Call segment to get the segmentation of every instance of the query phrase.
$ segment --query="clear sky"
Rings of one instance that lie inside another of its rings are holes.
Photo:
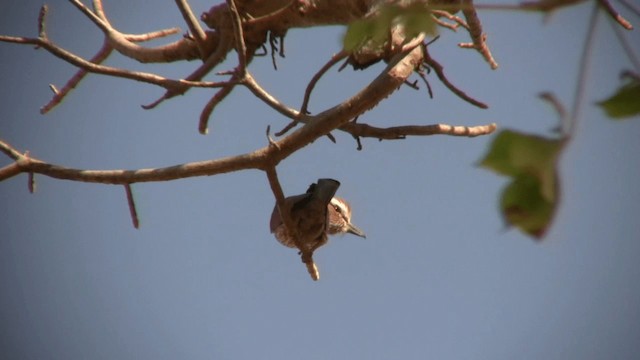
[[[341,180],[339,194],[352,202],[354,223],[367,232],[366,240],[351,235],[334,238],[316,253],[322,280],[313,283],[295,252],[280,245],[269,232],[268,223],[274,200],[264,174],[256,171],[133,186],[142,225],[138,231],[132,227],[122,186],[76,183],[37,176],[37,194],[28,194],[26,175],[18,176],[0,184],[0,359],[627,359],[640,354],[640,186],[640,121],[611,122],[592,103],[611,94],[618,84],[619,70],[631,68],[608,22],[600,16],[584,107],[576,135],[560,162],[563,201],[545,241],[538,244],[514,230],[506,230],[497,211],[497,198],[506,180],[476,166],[492,138],[426,137],[395,141],[364,139],[362,152],[350,136],[336,131],[337,145],[323,137],[282,163],[278,171],[286,194],[299,193],[321,176]],[[50,99],[49,83],[62,86],[76,69],[40,49],[0,43],[0,138],[38,158],[70,167],[104,169],[160,167],[246,152],[266,144],[265,127],[280,128],[288,122],[240,87],[215,111],[207,137],[197,133],[198,115],[213,91],[194,90],[149,112],[139,107],[160,97],[162,89],[126,80],[91,75],[57,108],[44,117],[38,109]],[[499,70],[492,71],[477,53],[455,46],[468,36],[442,30],[442,38],[430,48],[455,84],[489,104],[490,110],[480,111],[452,96],[433,75],[430,79],[436,97],[404,87],[359,120],[381,126],[440,123],[472,125],[496,122],[501,127],[546,134],[557,124],[555,114],[535,97],[541,91],[552,90],[570,107],[590,4],[556,13],[545,25],[541,15],[480,11]],[[286,39],[286,56],[273,71],[270,57],[257,58],[249,68],[265,88],[289,106],[298,107],[310,76],[340,47],[341,26],[290,31]],[[139,33],[174,26],[186,28],[173,2],[145,1],[105,1],[112,23],[124,32]],[[52,40],[88,59],[101,46],[102,36],[69,2],[51,2],[47,29]],[[309,109],[317,113],[354,93],[381,70],[380,65],[358,73],[333,71],[318,84]],[[39,1],[12,1],[0,6],[0,34],[36,36]],[[108,64],[179,77],[189,73],[198,63],[144,66],[113,55]],[[198,15],[212,4],[202,0],[190,2]],[[640,43],[637,29],[627,34],[632,43]],[[234,67],[234,54],[221,70]],[[639,19],[625,12],[638,28]]]

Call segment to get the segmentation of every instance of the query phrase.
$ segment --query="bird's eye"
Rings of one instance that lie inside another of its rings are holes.
[[[339,206],[335,205],[334,206],[334,210],[339,213],[343,212],[340,210],[342,210]]]

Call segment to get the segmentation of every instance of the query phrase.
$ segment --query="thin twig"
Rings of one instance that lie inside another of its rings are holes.
[[[279,113],[290,119],[296,120],[300,120],[305,115],[298,112],[298,111],[287,106],[274,97],[257,83],[250,73],[247,71],[244,78],[241,80],[242,84],[248,88],[252,93],[266,104]]]
[[[560,124],[564,124],[567,120],[567,112],[563,105],[553,93],[549,92],[545,92],[538,94],[539,98],[549,103],[557,114],[560,120]]]
[[[110,24],[108,19],[106,16],[101,0],[93,0],[92,4],[93,6],[93,12],[103,20],[108,23]]]
[[[429,82],[423,70],[421,69],[417,69],[416,72],[426,85],[429,97],[432,99],[433,99],[433,92]]]
[[[428,51],[428,47],[424,45],[423,49],[424,55],[424,59],[425,63],[433,69],[438,77],[445,86],[455,94],[464,100],[480,108],[486,109],[489,107],[484,103],[471,97],[451,83],[448,79],[444,73],[443,67],[441,64],[431,57]]]
[[[598,0],[599,4],[604,8],[611,17],[623,27],[627,30],[633,30],[633,27],[630,22],[623,17],[622,16],[612,5],[609,1],[610,0]]]
[[[277,136],[281,136],[285,134],[290,130],[296,126],[299,122],[298,120],[294,120],[290,122],[284,127],[284,128],[274,134]]]
[[[53,97],[48,103],[41,107],[40,112],[41,114],[45,114],[59,104],[66,96],[70,91],[74,89],[77,85],[88,73],[88,71],[84,69],[79,69],[67,82],[63,87],[55,92]],[[98,52],[89,60],[91,63],[98,64],[102,63],[111,53],[113,49],[106,40]]]
[[[124,184],[126,195],[128,205],[130,214],[134,228],[138,229],[139,227],[139,219],[135,203],[134,198],[132,193],[131,184],[127,183],[125,184]]]
[[[433,20],[440,26],[447,28],[455,32],[456,32],[459,25],[460,24],[454,23],[450,23],[446,21],[440,19],[434,15],[432,15]]]
[[[82,12],[97,26],[105,33],[110,32],[112,29],[109,23],[107,22],[101,17],[97,15],[87,7],[79,0],[68,0]]]
[[[237,72],[240,78],[243,77],[245,72],[247,63],[246,59],[246,55],[247,49],[245,44],[241,18],[239,14],[234,0],[227,0],[227,4],[229,8],[230,12],[231,20],[233,26],[235,42],[236,51],[238,55],[238,61]]]
[[[454,15],[447,11],[441,10],[431,10],[431,12],[435,15],[440,17],[444,17],[454,22],[468,30],[469,30],[469,25],[461,18],[455,15]]]
[[[48,11],[48,6],[45,4],[41,6],[38,17],[38,37],[41,38],[45,39],[47,38],[46,27],[46,18]]]
[[[127,70],[93,63],[82,58],[56,45],[49,40],[8,36],[0,35],[0,42],[5,42],[21,44],[31,44],[36,45],[45,49],[55,56],[60,58],[71,64],[84,69],[92,73],[96,73],[111,76],[124,78],[160,86],[169,89],[181,89],[194,87],[213,88],[217,88],[226,86],[228,82],[215,82],[180,80],[169,79],[155,74]]]
[[[44,114],[48,112],[56,106],[60,104],[63,99],[67,96],[70,91],[74,89],[83,78],[88,74],[87,70],[81,68],[69,79],[62,89],[54,91],[54,97],[40,109],[41,114]],[[126,34],[125,37],[130,41],[137,42],[146,41],[174,34],[180,29],[176,28],[173,28],[171,29],[166,29],[144,34]],[[95,64],[100,64],[106,60],[112,52],[113,48],[110,43],[106,36],[102,48],[88,61]],[[102,14],[100,11],[98,15]]]
[[[214,68],[224,60],[227,53],[231,47],[231,40],[229,40],[227,36],[220,36],[220,40],[215,51],[210,55],[204,63],[193,72],[185,78],[188,81],[199,81]],[[186,87],[181,87],[183,88],[169,89],[159,99],[148,105],[143,106],[144,109],[151,109],[166,100],[185,93],[190,88]]]
[[[278,71],[277,64],[275,55],[276,53],[278,48],[277,43],[278,38],[275,36],[273,32],[270,32],[268,38],[270,46],[271,54],[272,65],[274,69],[274,70]]]
[[[308,114],[308,105],[311,93],[319,80],[330,68],[340,61],[348,56],[348,54],[346,51],[342,50],[331,57],[314,75],[308,84],[305,90],[303,101],[299,114]]]
[[[297,1],[290,1],[288,4],[268,14],[255,18],[251,18],[246,21],[247,26],[254,26],[262,24],[269,22],[275,19],[281,18],[284,13],[289,10],[290,6]]]
[[[193,36],[196,42],[200,55],[202,59],[206,58],[208,51],[206,41],[206,35],[200,24],[195,16],[192,11],[191,8],[186,0],[175,0],[176,4],[178,7],[188,27],[190,32]]]
[[[200,134],[208,134],[208,123],[212,113],[216,106],[226,98],[231,92],[235,86],[235,82],[237,81],[237,76],[234,75],[230,80],[230,82],[228,86],[223,87],[214,94],[207,103],[201,112],[199,120],[198,130]]]
[[[463,0],[463,13],[469,27],[469,33],[473,42],[469,44],[462,43],[458,45],[463,48],[473,48],[477,50],[489,64],[492,69],[496,69],[498,65],[491,53],[486,43],[486,34],[483,33],[482,26],[476,11],[472,0]]]
[[[12,167],[16,169],[10,170],[4,169],[4,174],[1,170],[0,181],[21,173],[36,173],[59,179],[93,183],[114,184],[119,184],[123,185],[129,183],[166,181],[191,177],[220,174],[249,169],[263,169],[267,150],[263,148],[250,153],[204,161],[193,162],[161,168],[126,170],[91,170],[70,168],[47,163],[32,157],[26,157],[6,142],[0,140],[0,150],[15,160]],[[288,152],[282,155],[289,155]]]
[[[124,34],[113,28],[104,14],[101,3],[98,0],[94,0],[95,13],[78,0],[70,0],[73,4],[89,18],[103,33],[108,39],[111,46],[117,51],[123,55],[143,63],[160,62],[164,63],[179,60],[189,60],[199,58],[199,53],[196,42],[191,38],[188,39],[184,38],[169,44],[164,45],[157,47],[147,48],[134,43],[130,35]],[[170,32],[175,33],[180,30],[170,29]],[[212,44],[215,39],[211,39]]]
[[[445,135],[463,137],[475,137],[490,134],[496,130],[497,126],[495,123],[477,126],[455,126],[444,124],[398,126],[394,127],[382,128],[375,127],[364,123],[359,123],[351,122],[344,125],[339,129],[346,131],[355,137],[365,137],[376,138],[382,140],[397,140],[404,139],[408,136],[418,136]]]

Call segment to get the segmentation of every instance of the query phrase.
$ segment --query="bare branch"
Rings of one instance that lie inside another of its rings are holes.
[[[396,55],[379,76],[359,92],[344,102],[317,115],[309,118],[309,123],[291,134],[276,142],[277,146],[271,145],[246,154],[205,161],[187,163],[163,168],[130,170],[87,170],[68,168],[47,163],[31,157],[26,157],[6,142],[0,141],[0,150],[15,161],[15,165],[24,173],[37,173],[60,179],[107,184],[130,184],[140,182],[165,181],[198,176],[221,174],[246,169],[265,169],[287,157],[294,152],[371,108],[395,91],[412,73],[422,59],[422,52],[419,47]],[[16,169],[14,165],[10,168],[6,167],[2,170],[3,179],[16,175]],[[252,79],[248,73],[244,83],[251,84]],[[250,86],[251,91],[257,91],[256,84]]]
[[[279,21],[285,13],[285,12],[290,10],[290,7],[297,1],[290,1],[288,4],[270,13],[256,18],[252,18],[246,21],[246,24],[252,26],[257,26],[273,21]]]
[[[495,123],[477,126],[454,126],[445,124],[402,126],[383,128],[375,127],[367,124],[351,122],[340,127],[340,129],[345,131],[356,137],[368,137],[380,139],[391,140],[405,139],[408,136],[451,135],[449,136],[472,137],[491,134],[496,130],[497,126]]]
[[[169,89],[183,89],[192,87],[215,88],[227,86],[227,82],[211,82],[168,79],[154,74],[142,72],[132,71],[92,63],[54,44],[50,41],[45,39],[40,39],[20,37],[16,37],[0,35],[0,41],[5,42],[21,44],[31,44],[36,45],[45,49],[55,56],[60,58],[68,62],[89,72],[111,76],[125,78],[160,86]]]
[[[216,48],[216,51],[213,52],[202,65],[188,76],[186,78],[187,81],[199,81],[215,67],[225,59],[226,55],[231,48],[232,41],[226,36],[221,36]],[[178,88],[168,89],[163,96],[151,104],[142,107],[146,109],[151,109],[166,100],[185,93],[190,87],[182,87]]]
[[[0,169],[0,181],[3,181],[19,174],[23,171],[22,170],[18,164],[14,162],[1,168]]]
[[[38,18],[38,37],[43,38],[47,38],[46,29],[46,18],[48,11],[48,7],[45,3],[40,9],[39,15]]]
[[[227,0],[227,4],[229,8],[233,26],[236,50],[238,57],[238,64],[236,72],[241,77],[243,77],[245,72],[247,63],[246,58],[246,53],[247,49],[244,41],[244,37],[241,19],[235,4],[235,0]]]
[[[463,43],[459,44],[460,47],[465,48],[473,48],[477,50],[490,65],[491,69],[495,69],[499,66],[494,59],[486,43],[486,34],[483,33],[482,26],[473,4],[473,0],[463,0],[463,13],[469,27],[469,33],[473,42],[469,44]]]
[[[70,91],[74,89],[77,85],[88,73],[88,71],[84,69],[79,69],[67,82],[62,89],[55,91],[51,100],[40,109],[40,114],[45,114],[59,104]],[[89,60],[91,63],[98,64],[102,63],[111,53],[113,49],[106,40],[101,49]]]
[[[60,103],[67,96],[69,92],[75,88],[82,79],[88,74],[87,70],[81,68],[69,79],[62,89],[54,91],[54,97],[45,105],[40,110],[41,114],[44,114],[48,112]],[[146,41],[174,34],[180,29],[174,28],[172,29],[166,29],[145,34],[130,34],[124,35],[128,40],[136,42]],[[106,60],[112,52],[113,48],[110,44],[106,37],[101,49],[88,61],[95,64],[100,64]]]
[[[432,16],[433,20],[440,26],[447,28],[455,32],[456,32],[459,25],[460,24],[454,23],[450,23],[439,18],[433,15]]]
[[[620,15],[620,14],[612,5],[609,1],[610,0],[598,0],[599,4],[606,10],[608,14],[624,28],[627,30],[633,30],[633,27],[630,22]]]
[[[139,219],[135,203],[132,192],[131,185],[129,184],[124,184],[128,206],[129,208],[130,214],[134,228],[138,229],[139,227]]]
[[[188,0],[175,0],[178,7],[190,31],[194,38],[198,48],[201,58],[205,58],[208,53],[207,48],[206,39],[206,35],[192,11],[187,1]]]
[[[283,104],[260,86],[251,75],[247,70],[244,78],[241,80],[242,84],[246,86],[251,92],[266,104],[281,114],[288,118],[293,119],[299,119],[305,115],[298,112],[298,111],[287,106]]]
[[[421,69],[416,70],[416,72],[421,79],[422,79],[425,84],[427,88],[428,94],[431,99],[433,98],[433,92],[430,84],[423,70]]]
[[[565,123],[567,120],[567,113],[565,108],[558,98],[553,93],[549,92],[543,92],[538,95],[539,98],[545,101],[550,104],[556,113],[557,113],[561,123]]]
[[[36,189],[35,177],[33,173],[29,171],[28,176],[28,189],[31,194],[35,193]]]
[[[0,140],[0,150],[15,160],[13,164],[19,168],[20,172],[27,173],[31,172],[45,175],[53,178],[84,182],[122,185],[140,182],[153,182],[174,180],[184,178],[209,175],[213,175],[248,169],[259,169],[263,168],[267,152],[267,148],[259,149],[251,153],[205,161],[193,162],[161,168],[130,170],[90,170],[69,168],[47,163],[32,157],[25,157],[7,143]],[[14,171],[5,170],[0,179],[3,180],[15,175]]]
[[[348,56],[348,53],[343,50],[333,55],[330,60],[326,63],[321,68],[312,78],[306,87],[302,105],[299,114],[308,114],[308,105],[311,93],[319,79],[332,67],[337,63]]]
[[[234,87],[238,77],[235,74],[231,79],[229,85],[225,86],[218,90],[205,106],[201,113],[198,127],[198,131],[202,134],[208,134],[208,122],[213,111],[217,105],[221,102],[230,94]]]
[[[98,16],[103,20],[107,22],[109,22],[104,11],[103,5],[102,4],[102,0],[93,0],[92,4],[93,4],[94,13]]]
[[[428,46],[423,46],[422,48],[424,52],[424,62],[433,69],[438,77],[447,88],[462,99],[476,106],[485,109],[489,107],[487,105],[471,97],[451,83],[448,79],[444,73],[443,67],[441,64],[431,57],[428,51]]]
[[[142,63],[161,62],[168,62],[178,60],[190,60],[198,57],[197,46],[190,39],[184,38],[172,43],[153,48],[146,48],[133,43],[128,36],[114,29],[104,15],[101,5],[101,2],[97,8],[99,9],[101,16],[97,15],[78,0],[69,0],[95,24],[100,28],[111,45],[117,51],[125,56],[132,58]]]
[[[444,17],[448,19],[449,20],[453,21],[458,25],[468,30],[470,29],[468,24],[461,18],[455,15],[454,15],[447,11],[443,10],[431,10],[432,13],[437,17]],[[452,30],[456,30],[457,26],[456,27]]]

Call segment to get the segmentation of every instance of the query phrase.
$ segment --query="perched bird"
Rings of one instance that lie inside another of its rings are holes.
[[[302,261],[306,264],[313,279],[317,280],[319,276],[317,269],[312,259],[313,252],[328,242],[328,235],[351,233],[364,238],[364,232],[351,223],[351,209],[349,205],[344,199],[334,196],[340,184],[337,180],[329,179],[319,179],[317,183],[312,183],[305,194],[286,197],[282,211],[289,213],[294,227],[293,231],[288,230],[280,215],[277,205],[273,209],[270,222],[270,229],[280,243],[288,247],[299,249],[302,257]]]

